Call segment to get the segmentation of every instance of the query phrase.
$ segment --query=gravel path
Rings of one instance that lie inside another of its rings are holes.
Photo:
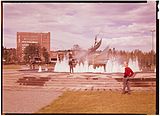
[[[32,113],[36,112],[41,108],[47,105],[51,102],[57,98],[62,94],[62,92],[48,91],[12,91],[4,90],[3,93],[3,114],[6,113]]]

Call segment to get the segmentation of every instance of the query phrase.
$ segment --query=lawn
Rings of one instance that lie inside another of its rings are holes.
[[[3,65],[3,69],[5,70],[12,69],[21,69],[21,65],[9,64],[11,65]]]
[[[20,65],[16,64],[18,65],[14,64],[10,64],[8,65],[3,65],[3,69],[6,70],[11,70],[22,69],[20,68],[25,67],[29,68],[29,66],[24,65]],[[50,68],[48,67],[53,68],[53,64],[50,64],[46,67]],[[44,64],[40,65],[44,68],[46,65]],[[35,65],[35,68],[38,69],[38,65]]]
[[[156,110],[156,96],[155,91],[145,92],[147,91],[139,92],[132,92],[130,95],[126,94],[121,94],[120,92],[102,91],[95,91],[73,92],[67,91],[69,92],[64,92],[62,96],[60,96],[57,100],[53,101],[50,105],[46,106],[38,111],[38,113],[95,113],[100,113],[119,114],[155,114]]]

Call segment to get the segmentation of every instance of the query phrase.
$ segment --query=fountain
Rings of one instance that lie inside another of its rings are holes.
[[[124,72],[124,69],[123,65],[118,62],[118,60],[114,59],[109,59],[107,63],[106,64],[106,73],[113,73],[120,72]]]
[[[39,68],[38,72],[42,72],[42,67],[40,65]]]
[[[54,71],[57,72],[69,72],[69,69],[68,60],[65,56],[64,59],[61,61],[60,62],[57,55],[57,63],[56,63]]]
[[[124,68],[122,63],[121,65],[114,55],[114,58],[111,53],[111,57],[112,56],[110,59],[109,52],[109,46],[106,47],[99,55],[95,56],[93,55],[100,46],[102,42],[102,38],[99,42],[90,48],[89,48],[87,52],[83,53],[79,52],[75,57],[76,58],[78,62],[82,60],[80,59],[86,59],[82,61],[85,63],[77,63],[75,67],[74,68],[74,72],[84,72],[101,73],[115,73],[119,72],[122,73],[124,72]],[[69,62],[68,56],[67,58],[65,55],[62,61],[60,61],[57,54],[57,62],[55,66],[55,72],[68,72],[70,71],[68,62]],[[135,72],[139,71],[138,61],[136,57],[136,60],[133,60],[129,59],[129,64],[128,64],[131,69]],[[101,66],[99,66],[95,68],[93,64],[101,64],[105,66],[105,69]],[[92,58],[94,59],[92,63],[89,63]],[[96,37],[97,39],[97,36]],[[106,72],[105,70],[106,69]]]
[[[135,72],[139,72],[140,71],[138,63],[138,59],[137,58],[134,60],[129,59],[129,63],[128,64],[131,69]]]
[[[118,61],[119,60],[113,59],[109,59],[107,63],[106,64],[106,72],[105,71],[103,67],[101,66],[97,67],[94,69],[93,65],[89,65],[88,60],[85,60],[84,65],[83,63],[77,64],[76,65],[74,68],[74,72],[78,73],[81,72],[85,72],[100,73],[123,73],[124,72],[124,68],[122,63],[121,65]],[[68,62],[70,60],[66,58],[68,57],[63,57],[65,58],[61,61],[60,62],[58,58],[56,65],[55,66],[55,72],[69,72],[69,67]],[[134,72],[138,72],[140,71],[139,69],[138,62],[137,58],[136,60],[133,60],[129,59],[128,67],[129,66]]]
[[[46,66],[45,71],[48,71],[48,68]]]

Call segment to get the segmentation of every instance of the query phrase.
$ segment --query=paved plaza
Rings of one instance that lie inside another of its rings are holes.
[[[103,73],[76,73],[72,74],[68,73],[42,72],[38,73],[37,71],[20,71],[12,70],[8,71],[6,69],[3,73],[3,113],[32,113],[36,112],[41,108],[47,105],[54,100],[58,98],[58,96],[61,96],[64,91],[117,91],[121,92],[122,88],[122,81],[123,73],[115,73],[111,74]],[[154,73],[137,73],[133,80],[132,78],[131,81],[131,87],[132,91],[143,91],[156,90],[156,74]]]

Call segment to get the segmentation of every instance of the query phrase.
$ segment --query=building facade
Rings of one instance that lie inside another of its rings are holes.
[[[17,56],[20,62],[23,62],[24,52],[25,47],[29,45],[29,44],[36,43],[34,44],[39,44],[41,48],[45,47],[49,53],[50,51],[50,32],[45,33],[31,32],[17,32]]]

